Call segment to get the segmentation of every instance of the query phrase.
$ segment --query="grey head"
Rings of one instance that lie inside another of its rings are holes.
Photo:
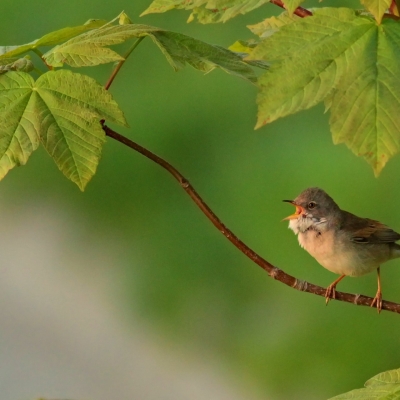
[[[305,190],[293,200],[283,200],[292,204],[296,207],[296,212],[285,219],[290,221],[289,226],[295,233],[304,232],[312,228],[318,228],[320,230],[325,230],[329,223],[333,222],[340,218],[340,208],[330,196],[326,192],[321,189],[316,187],[312,187]]]

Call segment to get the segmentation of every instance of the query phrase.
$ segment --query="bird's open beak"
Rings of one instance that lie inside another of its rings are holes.
[[[283,219],[283,221],[286,220],[297,219],[303,213],[304,209],[304,208],[300,206],[295,204],[293,200],[284,200],[282,201],[287,202],[291,204],[296,207],[296,209],[295,213]]]

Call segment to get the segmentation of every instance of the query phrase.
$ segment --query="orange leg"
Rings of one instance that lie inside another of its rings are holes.
[[[377,270],[378,278],[378,289],[376,295],[371,304],[371,308],[372,307],[376,304],[376,307],[379,314],[382,308],[382,298],[381,287],[380,272],[380,268],[379,266]]]
[[[334,282],[328,286],[325,293],[326,303],[327,305],[331,298],[334,299],[335,299],[336,291],[336,285],[347,275],[342,275],[337,279]]]

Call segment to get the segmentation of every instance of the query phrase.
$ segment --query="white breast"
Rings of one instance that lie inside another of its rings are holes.
[[[317,260],[323,267],[336,274],[351,276],[357,276],[365,274],[372,271],[380,265],[370,259],[371,260],[360,259],[358,252],[354,249],[354,245],[342,246],[339,250],[335,236],[334,230],[329,230],[322,233],[311,229],[304,232],[300,232],[298,235],[299,244]]]

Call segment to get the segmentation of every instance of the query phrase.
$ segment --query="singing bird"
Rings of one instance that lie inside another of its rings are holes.
[[[378,276],[378,289],[371,306],[375,305],[379,313],[382,307],[382,299],[380,273],[380,265],[389,260],[400,257],[400,245],[395,243],[400,239],[400,234],[378,221],[366,218],[362,218],[341,209],[329,195],[321,189],[314,187],[305,190],[293,200],[285,200],[296,207],[296,212],[283,220],[289,220],[289,227],[298,237],[299,244],[325,268],[332,272],[341,275],[334,282],[327,287],[325,295],[326,303],[335,296],[336,285],[346,276],[361,276],[377,269]]]

